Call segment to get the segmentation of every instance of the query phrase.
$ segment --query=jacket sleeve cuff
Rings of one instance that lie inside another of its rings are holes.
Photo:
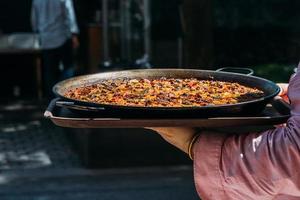
[[[211,132],[203,132],[199,137],[193,148],[194,156],[194,176],[196,188],[199,195],[200,196],[205,199],[217,199],[220,197],[224,197],[225,194],[223,186],[223,179],[222,172],[220,167],[221,159],[222,146],[227,135],[220,135],[221,133],[216,134]]]

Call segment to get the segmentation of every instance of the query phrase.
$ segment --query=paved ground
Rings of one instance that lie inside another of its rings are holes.
[[[0,104],[0,194],[1,200],[85,200],[133,200],[137,199],[150,200],[160,200],[171,199],[173,200],[198,199],[195,190],[193,182],[192,169],[190,165],[175,165],[171,167],[162,166],[142,167],[94,169],[94,170],[84,168],[80,159],[63,129],[54,126],[48,121],[43,119],[42,114],[45,106],[27,102],[20,101],[16,102],[8,102]]]
[[[92,170],[75,169],[43,171],[39,170],[27,171],[24,173],[8,172],[1,176],[2,182],[0,189],[1,200],[46,200],[50,199],[59,200],[81,200],[85,199],[98,200],[130,200],[134,199],[153,200],[161,200],[170,199],[174,200],[197,199],[194,189],[192,178],[191,169],[186,167],[177,167],[175,168],[158,168],[128,169]]]

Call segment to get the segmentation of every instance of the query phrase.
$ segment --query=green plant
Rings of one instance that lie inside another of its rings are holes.
[[[255,71],[255,76],[257,76],[265,78],[271,80],[275,82],[288,82],[291,75],[292,74],[295,67],[294,65],[289,65],[277,64],[273,63],[275,64],[271,64],[259,65],[254,67],[250,67]]]

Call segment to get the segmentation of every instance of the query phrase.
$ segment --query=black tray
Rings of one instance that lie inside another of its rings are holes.
[[[142,118],[143,113],[135,118],[119,118],[115,116],[113,117],[108,113],[97,112],[97,116],[86,113],[76,113],[65,107],[57,106],[57,102],[61,100],[59,99],[52,100],[44,114],[45,117],[49,119],[58,126],[72,128],[130,128],[153,127],[203,127],[207,128],[214,127],[246,126],[261,125],[273,125],[285,123],[290,116],[290,106],[280,99],[276,99],[271,102],[271,104],[268,104],[262,113],[256,116],[221,117],[205,118]]]

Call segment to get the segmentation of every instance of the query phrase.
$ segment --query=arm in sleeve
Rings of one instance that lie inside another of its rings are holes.
[[[298,73],[290,80],[288,94],[292,106],[291,116],[287,123],[286,127],[282,127],[270,130],[260,133],[252,133],[241,135],[222,135],[218,133],[206,132],[202,133],[195,144],[193,149],[194,153],[194,174],[197,191],[203,200],[224,199],[245,199],[250,200],[263,199],[272,200],[277,196],[288,195],[291,197],[300,197],[300,100],[300,70],[298,66]]]
[[[77,34],[79,33],[79,29],[77,23],[76,17],[75,14],[73,2],[72,0],[66,0],[65,2],[67,17],[68,17],[68,21],[70,28],[71,33],[73,34]]]

